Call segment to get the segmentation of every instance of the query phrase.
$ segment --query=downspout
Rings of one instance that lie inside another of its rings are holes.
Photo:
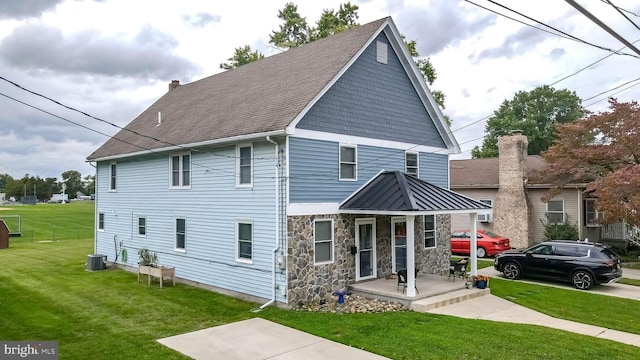
[[[277,142],[271,139],[268,134],[265,138],[267,142],[271,143],[275,145],[275,170],[276,174],[275,179],[276,207],[276,229],[275,244],[273,249],[272,268],[272,297],[269,301],[262,305],[257,309],[253,310],[255,313],[262,310],[276,301],[276,279],[277,253],[280,249],[279,245],[280,233],[280,224],[279,219],[280,215],[279,208],[279,188],[280,173],[279,168],[279,146]]]
[[[97,196],[98,192],[96,191],[98,190],[97,161],[95,166],[89,162],[88,162],[90,166],[94,167],[95,171],[94,186],[94,192],[95,196],[94,201],[94,250],[93,254],[97,254],[97,218],[98,214],[97,203],[98,205]]]
[[[584,220],[583,211],[583,207],[582,192],[578,186],[576,184],[576,188],[578,196],[577,202],[578,204],[578,239],[581,240],[583,239],[583,225],[587,225],[582,221]]]

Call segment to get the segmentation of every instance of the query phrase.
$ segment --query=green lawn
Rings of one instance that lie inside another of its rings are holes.
[[[493,267],[494,262],[492,261],[494,260],[488,260],[478,259],[477,262],[478,270],[481,269],[491,267]],[[451,257],[451,260],[456,261],[458,261],[464,257],[454,255],[454,256]],[[470,264],[468,268],[469,270],[470,268]]]
[[[617,283],[629,285],[640,286],[640,280],[636,279],[631,279],[622,277]]]
[[[352,314],[306,313],[269,308],[257,314],[250,311],[258,305],[204,290],[179,284],[175,287],[146,286],[146,282],[138,283],[136,274],[114,269],[87,273],[85,266],[87,255],[92,253],[93,241],[91,235],[78,239],[39,242],[43,235],[34,235],[34,239],[12,238],[10,249],[0,250],[0,340],[59,340],[61,359],[185,359],[181,355],[157,343],[156,339],[258,316],[320,336],[395,359],[495,359],[510,358],[525,359],[558,358],[583,359],[607,358],[614,354],[617,359],[637,359],[637,348],[614,342],[536,326],[502,323],[412,312],[377,314]],[[76,225],[80,234],[93,234],[93,206],[88,202],[62,205],[38,205],[34,207],[19,207],[25,223],[36,234],[45,234],[52,224]],[[617,313],[638,314],[638,309],[610,298],[593,300],[597,295],[585,293],[571,305],[591,304],[596,307],[583,312],[585,317],[597,312],[607,317]],[[491,288],[503,293],[508,292],[509,283],[492,278]],[[556,299],[538,299],[541,308],[556,308]],[[519,298],[527,298],[517,294],[544,291],[525,288],[510,289]],[[633,330],[636,326],[615,320],[625,332]],[[555,294],[563,305],[569,295]]]
[[[94,221],[95,205],[93,201],[75,201],[67,204],[53,204],[19,205],[2,207],[9,210],[0,210],[0,219],[7,215],[20,215],[22,223],[22,236],[18,238],[13,237],[9,242],[53,240],[74,240],[92,238],[94,235]],[[9,226],[13,227],[13,217]]]

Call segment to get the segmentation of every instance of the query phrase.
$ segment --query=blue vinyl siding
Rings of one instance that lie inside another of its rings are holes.
[[[388,44],[388,64],[383,64],[376,61],[376,41],[374,41],[336,83],[313,106],[298,124],[297,128],[333,133],[440,147],[446,147],[442,139],[393,49]],[[377,40],[390,44],[385,35],[380,33]]]
[[[289,179],[290,190],[289,197],[291,203],[309,203],[340,202],[382,170],[394,171],[398,170],[404,172],[405,160],[404,150],[362,145],[357,145],[357,181],[338,181],[338,165],[339,143],[335,142],[298,138],[290,138],[289,144],[290,148]],[[442,187],[448,187],[448,156],[444,154],[438,154],[420,153],[420,178]]]
[[[236,151],[234,146],[192,152],[191,189],[169,189],[169,153],[117,162],[117,192],[108,192],[108,162],[99,162],[97,168],[97,211],[105,214],[105,232],[97,232],[97,253],[107,255],[110,262],[115,258],[114,239],[117,246],[121,241],[128,254],[127,265],[136,266],[138,261],[137,249],[146,247],[157,253],[159,265],[176,266],[176,276],[201,283],[265,298],[272,298],[272,262],[276,236],[276,201],[274,155],[274,146],[267,143],[254,143],[253,188],[236,189],[235,163]],[[253,224],[253,264],[236,262],[236,219],[252,220]],[[175,217],[186,217],[186,252],[175,252]],[[137,232],[137,219],[140,215],[146,217],[146,237],[138,237]],[[287,301],[278,293],[278,301]],[[279,280],[282,288],[286,287],[286,282]]]

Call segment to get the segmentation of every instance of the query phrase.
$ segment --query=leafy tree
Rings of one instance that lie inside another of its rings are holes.
[[[356,14],[359,7],[357,5],[353,5],[349,2],[341,4],[338,11],[330,10],[325,9],[316,24],[316,27],[309,29],[309,42],[317,40],[349,29],[359,25],[356,21],[360,15]]]
[[[88,175],[84,177],[84,193],[87,195],[94,194],[95,192],[95,175]]]
[[[13,177],[12,177],[8,174],[0,174],[0,192],[5,192],[7,186],[9,182],[14,181]]]
[[[75,198],[78,191],[84,191],[81,173],[75,170],[69,170],[61,173],[62,181],[66,186],[66,190],[65,193],[69,194],[69,198]]]
[[[264,55],[257,51],[252,51],[250,45],[246,45],[243,47],[235,48],[234,55],[226,60],[229,62],[225,63],[221,63],[220,66],[221,69],[229,70],[264,58]]]
[[[288,49],[304,45],[310,41],[310,29],[307,24],[306,19],[299,14],[297,6],[293,3],[287,3],[283,9],[278,11],[278,16],[283,22],[279,27],[279,31],[272,31],[269,43],[281,48]]]
[[[528,92],[520,91],[510,100],[505,100],[500,107],[488,121],[485,127],[486,136],[480,149],[477,145],[472,151],[472,158],[498,157],[497,139],[513,130],[522,130],[528,139],[528,154],[537,155],[551,146],[555,138],[556,130],[556,124],[573,123],[584,115],[584,110],[581,105],[581,100],[575,92],[564,89],[556,90],[549,86],[545,85]]]
[[[596,208],[605,215],[601,220],[604,224],[614,222],[624,219],[631,224],[640,225],[640,187],[640,116],[640,107],[637,102],[618,103],[615,99],[610,99],[610,111],[590,114],[578,122],[557,125],[557,141],[542,155],[548,163],[548,169],[539,175],[541,179],[557,186],[545,197],[549,198],[556,195],[566,183],[588,183],[586,190],[597,198]]]

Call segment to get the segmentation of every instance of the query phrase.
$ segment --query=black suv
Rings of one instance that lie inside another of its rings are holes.
[[[541,277],[571,282],[576,288],[585,290],[590,288],[595,284],[615,282],[622,276],[619,256],[607,246],[598,243],[558,240],[543,242],[523,250],[509,250],[496,255],[494,262],[494,268],[502,273],[507,279],[517,279],[521,276],[530,276]]]

